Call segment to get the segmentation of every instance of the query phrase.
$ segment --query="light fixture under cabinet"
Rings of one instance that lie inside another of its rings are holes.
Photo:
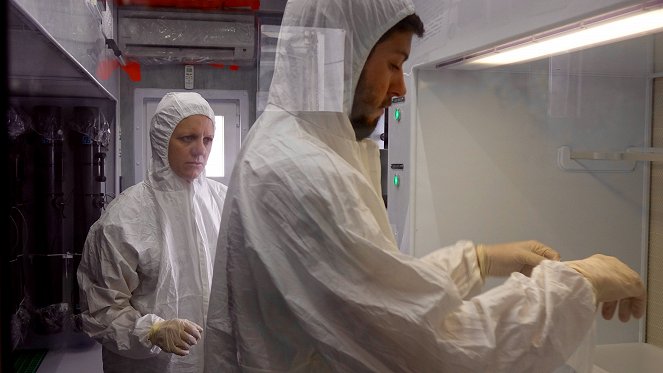
[[[584,20],[568,25],[517,40],[459,58],[437,64],[435,68],[448,67],[463,69],[479,69],[502,65],[525,62],[613,42],[641,36],[663,30],[663,0],[657,0],[648,2]]]

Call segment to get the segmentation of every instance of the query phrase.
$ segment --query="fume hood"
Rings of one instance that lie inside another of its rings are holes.
[[[30,13],[31,5],[29,1],[10,1],[8,18],[9,48],[9,88],[12,96],[57,97],[76,97],[99,98],[112,101],[116,101],[114,92],[117,88],[111,84],[106,87],[94,76],[94,63],[104,52],[105,47],[97,24],[91,22],[91,26],[96,28],[96,32],[91,35],[85,33],[89,49],[85,52],[88,66],[83,65],[72,52],[80,52],[79,47],[67,50],[59,40],[36,18],[37,12]],[[84,4],[77,8],[84,14],[88,12]],[[83,34],[84,30],[79,28],[79,34]],[[56,12],[50,17],[58,17]],[[76,41],[67,36],[71,42]]]
[[[663,236],[661,196],[662,116],[663,36],[656,29],[610,43],[499,66],[467,67],[470,61],[532,40],[536,44],[545,36],[587,26],[587,20],[600,21],[620,13],[663,8],[661,1],[468,1],[413,0],[426,28],[425,36],[414,42],[406,75],[408,94],[404,101],[391,106],[403,113],[400,122],[390,122],[389,164],[402,166],[390,169],[390,177],[399,176],[400,184],[389,183],[389,216],[402,251],[419,256],[463,238],[482,244],[537,239],[557,249],[566,261],[601,253],[616,256],[650,280],[649,314],[646,321],[626,323],[598,321],[597,340],[598,344],[646,342],[663,343],[653,325],[663,317],[656,277],[660,271],[652,271],[654,261],[659,261]]]

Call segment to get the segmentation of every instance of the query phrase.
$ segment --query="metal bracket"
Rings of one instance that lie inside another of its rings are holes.
[[[559,167],[567,171],[588,172],[631,172],[635,169],[636,161],[642,161],[659,162],[663,161],[663,148],[629,148],[622,152],[605,152],[593,151],[581,152],[573,151],[567,146],[563,146],[558,149],[558,163]]]

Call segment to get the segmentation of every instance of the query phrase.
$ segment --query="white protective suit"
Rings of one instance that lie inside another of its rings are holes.
[[[204,327],[221,214],[227,186],[205,177],[204,172],[191,183],[177,176],[168,165],[168,144],[172,133],[180,120],[195,114],[207,115],[214,123],[214,114],[208,103],[196,92],[167,94],[162,100],[152,120],[150,131],[152,151],[152,163],[147,180],[129,188],[109,204],[105,212],[89,231],[78,271],[78,277],[81,293],[83,327],[84,331],[103,345],[103,363],[105,372],[129,373],[133,372],[178,373],[203,371],[204,334],[186,357],[164,352],[148,340],[148,333],[154,322],[176,318],[186,319]]]
[[[415,10],[411,0],[290,0],[286,5],[268,106],[251,130],[233,170],[221,226],[208,316],[205,362],[206,372],[444,372],[454,373],[471,372],[548,372],[565,363],[593,324],[595,308],[591,284],[578,273],[559,262],[543,261],[529,278],[516,272],[503,285],[477,296],[482,284],[473,243],[464,240],[419,259],[399,253],[380,192],[380,164],[377,146],[370,140],[357,141],[348,117],[359,75],[372,47],[387,30]]]

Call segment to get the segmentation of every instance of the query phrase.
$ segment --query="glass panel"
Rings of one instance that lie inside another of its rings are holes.
[[[215,134],[211,153],[206,166],[206,176],[211,177],[224,177],[225,172],[224,161],[225,148],[224,135],[224,116],[215,116]]]

